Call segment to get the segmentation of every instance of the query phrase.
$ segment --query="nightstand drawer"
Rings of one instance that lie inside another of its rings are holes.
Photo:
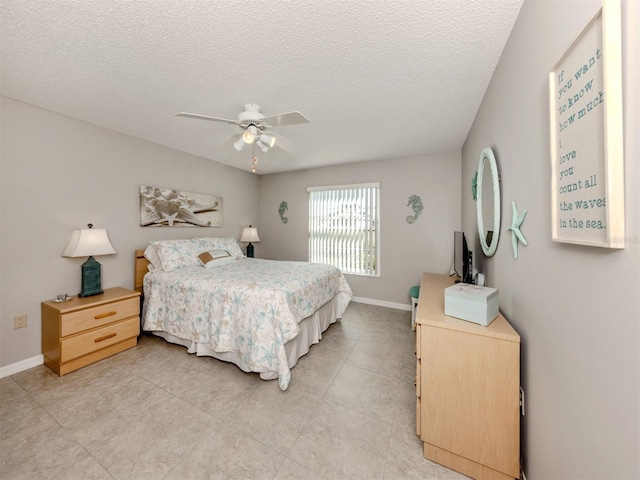
[[[112,302],[107,304],[99,305],[65,314],[61,324],[61,336],[63,337],[128,318],[139,314],[139,307],[140,301],[138,297]]]
[[[67,338],[61,340],[60,363],[64,363],[133,337],[134,339],[139,333],[139,318],[137,315],[126,320],[71,337]]]

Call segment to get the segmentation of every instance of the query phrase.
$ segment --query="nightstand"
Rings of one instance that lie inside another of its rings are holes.
[[[136,346],[140,328],[140,292],[118,287],[105,290],[103,294],[83,298],[75,297],[68,301],[58,303],[52,300],[41,303],[42,319],[42,351],[44,358],[44,364],[61,376],[107,357]]]

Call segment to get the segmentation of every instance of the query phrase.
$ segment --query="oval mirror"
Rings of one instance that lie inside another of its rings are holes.
[[[498,170],[496,161],[493,152],[491,148],[485,148],[481,154],[478,167],[477,188],[477,219],[479,240],[484,254],[489,257],[494,255],[497,247],[500,230],[500,192]]]

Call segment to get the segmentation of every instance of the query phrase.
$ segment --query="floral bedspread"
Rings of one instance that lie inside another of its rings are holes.
[[[144,290],[143,329],[149,331],[163,331],[186,340],[207,344],[217,352],[235,352],[253,372],[277,372],[280,388],[286,390],[291,379],[284,344],[300,333],[298,322],[312,314],[337,294],[346,295],[345,308],[353,293],[341,271],[329,265],[303,262],[277,261],[245,258],[216,268],[190,267],[169,272],[157,271],[146,274],[144,278]]]

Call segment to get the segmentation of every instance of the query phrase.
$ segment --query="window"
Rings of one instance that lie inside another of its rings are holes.
[[[379,276],[379,205],[380,183],[320,187],[310,187],[306,190],[310,192],[309,207],[309,262],[332,264],[341,269],[343,273],[368,276]]]

